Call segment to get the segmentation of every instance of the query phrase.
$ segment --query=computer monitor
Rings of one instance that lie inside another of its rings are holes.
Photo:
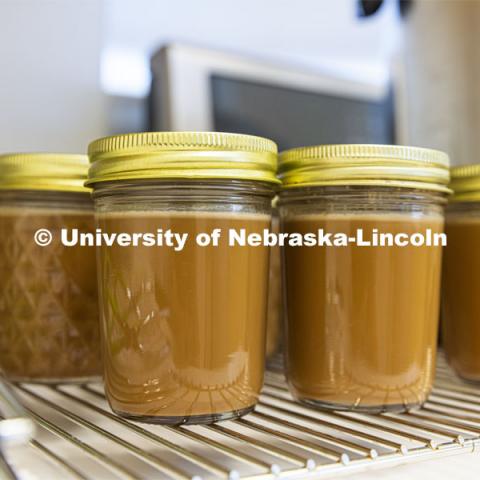
[[[399,141],[399,121],[392,82],[361,82],[352,80],[338,74],[329,73],[321,74],[305,72],[295,68],[272,64],[227,53],[196,47],[175,44],[161,48],[152,58],[152,87],[150,97],[150,130],[211,131],[226,131],[259,135],[274,139],[281,150],[303,145],[345,143],[368,143],[393,144]]]

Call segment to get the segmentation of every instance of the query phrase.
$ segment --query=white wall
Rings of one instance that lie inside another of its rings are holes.
[[[173,41],[197,44],[295,65],[308,70],[343,69],[356,77],[365,75],[378,79],[390,53],[394,21],[393,0],[375,18],[358,21],[355,10],[356,0],[200,0],[0,0],[0,152],[46,150],[83,152],[91,139],[119,130],[118,120],[109,118],[116,114],[100,83],[100,59],[111,58],[107,52],[120,52],[120,60],[109,69],[110,86],[117,84],[127,86],[126,90],[107,89],[107,93],[130,96],[143,81],[144,95],[148,86],[149,55],[163,43]],[[128,125],[132,129],[143,127]]]
[[[467,0],[459,0],[447,2],[416,2],[406,25],[404,58],[406,69],[406,80],[408,104],[408,127],[407,141],[413,145],[427,146],[448,152],[453,165],[476,163],[480,162],[480,51],[478,47],[480,40],[480,3]]]
[[[88,141],[105,133],[105,119],[104,96],[101,91],[99,77],[100,58],[102,43],[102,24],[103,2],[99,0],[0,0],[0,152],[11,151],[29,151],[42,150],[80,152],[85,151]]]
[[[375,81],[387,72],[389,59],[397,39],[398,22],[396,1],[388,0],[375,17],[359,19],[356,12],[357,0],[112,0],[105,0],[105,61],[103,73],[104,87],[112,93],[121,95],[144,94],[149,85],[149,57],[162,45],[169,42],[185,43],[233,52],[273,62],[295,66],[301,69],[324,73],[330,70],[352,75],[358,80]]]

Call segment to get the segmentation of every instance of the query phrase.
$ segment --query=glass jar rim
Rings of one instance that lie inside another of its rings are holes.
[[[276,177],[277,161],[277,146],[273,141],[260,137],[240,134],[217,132],[147,132],[128,134],[102,138],[91,143],[89,147],[89,155],[91,163],[87,185],[93,185],[107,181],[149,179],[237,179],[262,181],[274,184],[280,183]]]
[[[9,153],[0,155],[0,190],[30,190],[72,192],[84,192],[89,193],[90,189],[85,187],[84,183],[87,177],[89,163],[87,155],[62,153],[28,152],[30,153]]]
[[[280,153],[279,160],[279,176],[282,181],[283,188],[292,188],[319,185],[327,186],[344,185],[357,185],[388,186],[437,191],[447,193],[452,193],[447,186],[450,180],[449,169],[449,159],[446,153],[426,148],[389,145],[381,145],[347,144],[348,145],[322,145],[292,149]]]
[[[450,201],[459,202],[476,202],[480,201],[480,164],[473,164],[471,165],[466,165],[454,167],[451,170],[451,182],[450,186],[454,193]]]

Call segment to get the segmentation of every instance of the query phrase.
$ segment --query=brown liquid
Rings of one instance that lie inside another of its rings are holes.
[[[474,218],[465,216],[456,218],[447,217],[446,230],[448,237],[448,243],[444,253],[442,294],[443,342],[449,362],[459,375],[468,380],[480,381],[480,218]]]
[[[266,348],[266,354],[267,358],[271,357],[279,351],[281,339],[282,315],[282,296],[281,273],[281,248],[278,245],[270,247],[269,285],[268,292],[267,325]],[[272,218],[271,231],[278,234],[280,230],[278,217]]]
[[[260,232],[269,226],[270,218],[266,215],[218,213],[182,213],[178,212],[99,214],[98,225],[105,232],[155,232],[160,229],[189,234],[189,240],[183,250],[178,252],[166,247],[101,247],[100,265],[106,393],[113,410],[127,416],[168,423],[211,421],[232,412],[236,415],[255,404],[263,382],[265,346],[265,325],[268,272],[268,247],[229,247],[223,239],[219,246],[198,247],[193,240],[198,233],[220,228],[225,232],[230,228],[244,228],[249,232]]]
[[[327,406],[366,408],[372,410],[424,402],[432,384],[435,363],[441,259],[441,247],[349,247],[285,247],[288,330],[288,376],[292,391],[298,398]],[[376,227],[380,232],[399,233],[425,232],[426,227],[441,233],[444,220],[436,216],[419,219],[398,215],[323,215],[319,214],[288,219],[285,223],[286,232],[316,232],[320,229],[354,235],[357,228],[363,228],[366,237]]]
[[[94,248],[61,246],[60,239],[60,228],[77,228],[83,231],[92,231],[94,226],[93,213],[17,208],[0,208],[0,366],[10,378],[46,381],[95,376],[101,374],[99,328]],[[36,246],[33,234],[40,228],[47,228],[53,233],[54,239],[50,245],[45,247]]]

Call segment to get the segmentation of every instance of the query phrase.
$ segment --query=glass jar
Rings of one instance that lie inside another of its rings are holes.
[[[279,203],[282,231],[289,234],[326,234],[347,240],[334,244],[317,243],[313,246],[288,246],[284,248],[287,333],[287,377],[292,394],[300,401],[322,408],[347,409],[369,412],[398,411],[422,404],[430,392],[434,376],[438,324],[441,257],[441,243],[443,239],[443,207],[448,189],[448,157],[440,152],[402,147],[352,145],[313,147],[285,152],[280,157],[280,175],[284,184]],[[415,246],[412,235],[429,235],[437,235],[437,246]],[[401,246],[406,237],[413,241]],[[377,240],[384,234],[385,243]]]
[[[281,250],[279,245],[270,246],[269,277],[267,320],[266,355],[267,361],[271,361],[273,366],[277,359],[277,355],[281,350],[282,311],[282,294],[281,271]],[[280,233],[280,223],[275,198],[272,211],[272,219],[270,231],[276,234]]]
[[[480,247],[480,165],[463,166],[451,169],[453,196],[446,210],[446,228],[448,243],[445,249],[443,262],[442,291],[442,337],[444,349],[449,363],[460,377],[469,381],[480,382],[480,376]]]
[[[92,232],[94,228],[93,205],[89,190],[83,187],[88,168],[87,156],[55,154],[13,154],[0,157],[0,367],[10,380],[42,382],[81,381],[99,376],[101,369],[95,255],[94,248],[76,246],[67,248],[60,240],[60,233],[63,228]],[[52,236],[51,242],[39,233],[38,242],[44,241],[44,247],[37,242],[36,232],[45,228]]]
[[[105,233],[128,233],[170,232],[188,236],[182,248],[165,245],[102,246],[99,251],[99,280],[101,300],[105,385],[108,400],[114,412],[126,418],[163,424],[206,423],[242,416],[253,409],[263,383],[269,252],[267,246],[229,246],[228,230],[260,233],[270,225],[276,165],[276,145],[268,140],[243,135],[204,133],[160,133],[134,134],[96,141],[90,148],[92,163],[90,182],[93,186],[97,225]],[[210,234],[217,229],[220,233],[218,244],[200,245],[196,240],[198,235]]]

